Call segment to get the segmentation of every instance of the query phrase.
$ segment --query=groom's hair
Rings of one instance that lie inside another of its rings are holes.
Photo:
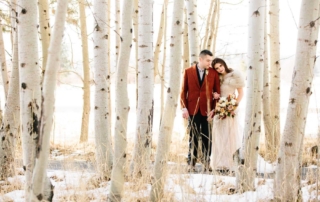
[[[212,52],[208,50],[205,49],[201,51],[199,55],[199,57],[202,57],[207,55],[212,56],[213,56]]]

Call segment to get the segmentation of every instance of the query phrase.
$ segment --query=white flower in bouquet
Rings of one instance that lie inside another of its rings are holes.
[[[220,97],[219,102],[225,102],[226,101],[226,97]]]

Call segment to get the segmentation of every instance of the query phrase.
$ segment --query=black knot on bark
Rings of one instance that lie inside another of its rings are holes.
[[[311,89],[310,88],[309,86],[306,90],[306,93],[309,94]]]
[[[253,15],[258,16],[260,16],[260,14],[258,10],[257,10],[255,11],[254,11]]]
[[[26,89],[27,87],[26,83],[22,83],[21,86],[23,89]]]
[[[26,14],[27,12],[27,10],[23,8],[21,12],[22,14]]]
[[[309,23],[310,27],[314,27],[315,25],[315,23],[316,22],[312,21]]]
[[[38,200],[41,201],[42,201],[43,197],[42,194],[39,194],[37,197]]]

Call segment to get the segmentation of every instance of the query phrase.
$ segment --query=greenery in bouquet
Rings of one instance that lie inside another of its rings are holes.
[[[232,119],[235,115],[235,109],[237,108],[238,104],[236,100],[236,96],[233,94],[231,94],[226,97],[220,97],[220,98],[216,105],[215,112],[215,116],[219,116],[219,119],[224,119],[227,117],[232,117]]]

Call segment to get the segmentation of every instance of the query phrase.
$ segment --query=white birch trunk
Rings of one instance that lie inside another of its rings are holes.
[[[211,25],[212,16],[214,15],[214,5],[216,0],[211,0],[211,1],[208,14],[206,21],[206,25],[204,38],[203,39],[201,48],[202,50],[207,48],[207,45],[209,37],[210,31],[213,28],[209,25]]]
[[[111,37],[111,31],[112,31],[110,26],[111,24],[111,12],[112,14],[110,7],[111,9],[111,0],[107,0],[107,7],[108,11],[107,16],[107,25],[108,25],[106,30],[107,30],[108,41],[111,41],[109,40]],[[111,118],[112,116],[113,117],[112,113],[111,96],[111,91],[107,91],[107,99],[109,111],[109,116],[110,118],[106,121],[108,121],[108,124],[111,128],[112,123],[111,122]],[[111,43],[107,43],[108,48],[107,53],[108,57],[107,64],[107,75],[110,75],[111,78],[111,74],[111,55],[112,51],[111,50]],[[107,79],[107,85],[110,86],[111,86],[111,79]],[[112,165],[112,157],[113,159],[112,155],[110,158],[111,163]],[[110,137],[112,137],[112,134],[110,129]]]
[[[79,0],[79,13],[80,17],[81,35],[82,48],[83,66],[83,105],[82,122],[81,129],[80,142],[87,142],[88,140],[89,121],[90,109],[90,70],[89,61],[88,44],[87,29],[85,8],[86,0]]]
[[[163,37],[164,41],[163,46],[163,53],[162,64],[160,78],[161,82],[160,97],[160,122],[161,120],[163,115],[164,103],[164,98],[165,80],[165,70],[167,58],[167,25],[168,27],[167,20],[167,7],[165,7],[164,12],[165,21],[164,24]]]
[[[280,96],[281,98],[280,91],[280,74],[281,76],[280,69],[281,69],[280,62],[280,50],[279,27],[279,17],[280,13],[279,4],[279,0],[270,0],[270,8],[269,12],[270,16],[269,15],[270,21],[270,79],[270,102],[271,108],[270,114],[271,122],[272,126],[271,141],[268,141],[268,145],[270,145],[269,150],[272,150],[269,153],[273,154],[272,160],[274,161],[278,152],[279,148],[280,134]]]
[[[300,159],[302,142],[304,135],[309,102],[311,93],[312,82],[314,74],[314,67],[316,59],[316,55],[315,54],[319,27],[317,22],[315,21],[318,17],[319,0],[312,1],[306,0],[301,1],[300,17],[298,31],[298,36],[295,61],[292,81],[292,85],[290,93],[289,102],[284,130],[281,142],[279,155],[277,160],[278,164],[276,170],[276,175],[274,183],[274,196],[277,201],[297,201],[302,200],[302,195],[300,181],[301,163]]]
[[[139,0],[132,0],[134,1],[133,12],[133,17],[132,15],[133,23],[134,37],[133,41],[135,42],[135,61],[136,67],[135,65],[136,75],[135,79],[136,89],[136,109],[138,105],[138,71],[138,26],[139,22],[138,16],[139,8],[138,6]]]
[[[96,148],[96,158],[98,166],[99,173],[102,178],[109,179],[110,177],[112,165],[112,156],[111,133],[111,127],[109,119],[111,119],[110,111],[109,106],[108,92],[110,91],[110,88],[108,80],[110,80],[110,76],[108,73],[108,57],[105,56],[108,54],[108,40],[107,29],[108,25],[105,23],[107,20],[107,14],[106,12],[108,4],[107,0],[95,0],[93,5],[94,28],[93,36],[94,50],[93,49],[94,57],[93,63],[94,69],[95,92],[94,107],[95,105],[94,121],[95,134]]]
[[[139,31],[138,42],[138,86],[138,100],[137,115],[136,130],[135,145],[133,157],[131,164],[131,170],[134,176],[139,175],[144,176],[148,170],[150,163],[152,136],[153,107],[154,72],[153,61],[153,36],[152,17],[152,13],[153,1],[149,0],[139,0],[139,22],[138,27]]]
[[[5,94],[5,98],[7,98],[8,92],[9,81],[8,78],[7,66],[5,52],[5,48],[3,38],[2,25],[1,25],[3,21],[0,18],[0,63],[2,78],[3,85]]]
[[[38,0],[39,21],[40,30],[42,49],[42,64],[43,76],[45,71],[48,55],[48,51],[50,40],[50,12],[48,2],[48,0]]]
[[[237,171],[237,177],[236,181],[238,192],[251,191],[256,187],[254,185],[257,168],[257,161],[259,146],[259,141],[261,130],[261,115],[262,99],[261,101],[262,93],[262,76],[264,64],[263,60],[264,58],[264,13],[265,15],[264,7],[265,3],[264,0],[253,0],[249,2],[249,25],[248,56],[247,84],[246,110],[245,117],[244,135],[243,154],[244,164],[239,167]]]
[[[158,74],[160,77],[159,62],[159,57],[161,50],[161,48],[164,36],[164,28],[166,20],[166,15],[165,15],[167,7],[168,1],[169,0],[164,0],[162,8],[161,18],[160,19],[160,23],[159,27],[157,40],[155,49],[154,54],[154,73],[155,79]]]
[[[111,9],[111,0],[107,0],[107,21],[106,21],[109,26],[107,28],[107,32],[108,40],[110,36],[111,38],[111,27],[110,29],[111,21],[111,12],[112,14],[110,7]],[[108,60],[108,67],[111,67],[111,43],[108,43],[108,50],[107,54]],[[108,68],[108,74],[110,74],[110,68]]]
[[[13,52],[12,67],[11,80],[9,85],[9,89],[4,114],[2,125],[2,129],[0,132],[0,166],[1,164],[0,171],[0,181],[10,177],[14,176],[15,170],[14,162],[16,141],[19,136],[20,115],[19,94],[19,77],[18,54],[18,43],[17,28],[13,33],[14,37],[13,42]]]
[[[267,19],[267,15],[266,16],[265,14],[264,29],[264,62],[263,83],[263,118],[265,133],[265,142],[266,154],[265,159],[271,161],[272,163],[275,159],[277,155],[273,146],[275,146],[273,139],[272,132],[272,127],[270,111],[270,93],[269,64],[269,56],[268,41],[267,24],[268,26]],[[266,5],[265,10],[266,15],[268,11],[268,10]],[[267,5],[267,1],[268,0],[265,0],[265,4]]]
[[[124,168],[125,168],[127,154],[126,153],[127,141],[126,136],[127,130],[128,114],[130,109],[129,104],[128,92],[127,85],[128,69],[130,57],[132,41],[132,21],[133,1],[124,1],[121,14],[122,15],[121,28],[121,35],[122,41],[120,45],[120,53],[116,71],[117,71],[116,80],[115,100],[116,106],[116,116],[114,129],[115,129],[114,139],[115,145],[115,149],[113,161],[114,163],[111,176],[111,183],[110,190],[109,201],[121,201],[123,192],[125,172]]]
[[[155,162],[154,173],[154,178],[150,195],[150,201],[160,201],[164,196],[164,185],[166,180],[167,168],[167,164],[170,146],[174,120],[176,113],[176,109],[178,100],[179,90],[179,85],[181,74],[180,72],[182,64],[182,41],[183,31],[182,27],[183,21],[183,14],[184,4],[183,0],[174,0],[173,15],[171,27],[172,32],[171,36],[170,47],[170,76],[168,88],[167,93],[167,98],[164,111],[161,123],[158,140],[157,150]]]
[[[212,51],[213,55],[215,55],[216,41],[218,31],[220,15],[220,0],[216,0],[215,3],[214,9],[211,21],[211,29],[208,41],[207,46],[206,48]]]
[[[187,16],[187,12],[185,8],[184,10],[184,23],[183,40],[183,59],[184,63],[183,64],[183,68],[181,72],[182,75],[184,71],[184,69],[185,69],[191,66],[190,63],[189,52],[189,48],[188,31]]]
[[[30,195],[32,180],[32,175],[34,167],[36,142],[39,137],[39,121],[41,106],[41,95],[40,78],[38,50],[38,46],[37,13],[37,0],[18,0],[19,9],[18,10],[18,39],[19,43],[18,47],[19,53],[19,69],[20,77],[19,79],[21,88],[20,93],[21,133],[22,137],[23,159],[23,167],[25,171],[25,197],[26,201],[30,201]]]
[[[190,67],[189,49],[188,32],[187,17],[187,13],[185,8],[184,11],[184,21],[183,26],[184,24],[183,33],[183,67],[181,72],[179,73],[183,74],[185,69],[189,67]],[[183,139],[187,140],[189,136],[189,132],[188,121],[187,119],[183,119],[183,132],[184,136]],[[183,81],[180,81],[180,86],[182,82]]]
[[[198,27],[199,29],[198,22],[197,7],[196,0],[186,0],[187,13],[188,27],[189,50],[190,57],[190,61],[193,65],[194,64],[198,61],[200,45],[199,47],[199,38]]]
[[[33,173],[32,197],[32,201],[52,201],[52,198],[44,198],[46,194],[44,192],[49,190],[45,190],[45,185],[47,178],[46,171],[48,164],[49,155],[50,149],[50,137],[52,129],[54,109],[55,103],[55,95],[54,97],[56,86],[57,76],[60,63],[59,60],[61,45],[66,17],[67,7],[68,1],[62,0],[58,0],[56,12],[55,17],[55,23],[53,28],[52,37],[48,51],[48,57],[43,85],[42,105],[42,109],[40,127],[40,137],[38,141],[36,152],[36,160],[35,167]]]
[[[114,4],[115,10],[115,26],[116,36],[115,34],[116,38],[115,51],[116,62],[115,67],[117,67],[118,60],[120,47],[121,40],[120,31],[120,2],[119,0],[115,0],[115,6]]]

